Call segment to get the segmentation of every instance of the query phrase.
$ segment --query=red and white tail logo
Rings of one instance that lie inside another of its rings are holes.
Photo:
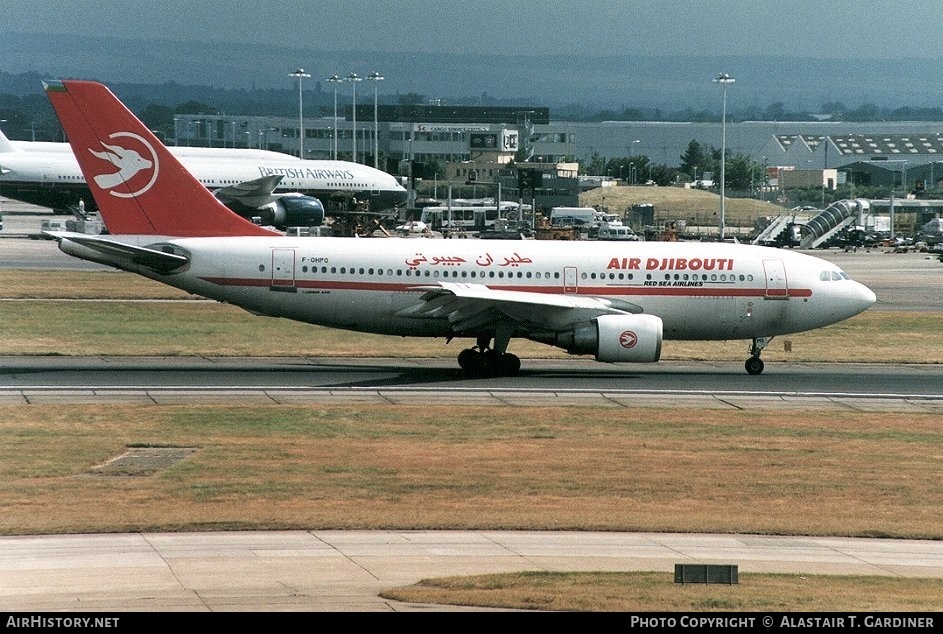
[[[281,235],[252,223],[231,211],[181,165],[153,133],[102,84],[82,80],[44,83],[47,95],[64,129],[109,233],[116,235],[146,235],[182,237]]]
[[[108,191],[111,195],[119,197],[133,197],[141,195],[150,189],[156,181],[159,170],[159,160],[153,147],[144,139],[134,133],[114,133],[110,136],[117,139],[125,137],[123,145],[116,144],[108,145],[102,144],[103,151],[99,152],[89,148],[90,152],[96,157],[112,164],[118,170],[114,173],[97,175],[94,179],[96,184],[101,188]],[[114,190],[121,184],[135,179],[140,172],[144,172],[144,182],[130,193],[126,193]],[[129,146],[138,145],[143,146],[145,155],[150,158],[144,158],[140,152]],[[127,139],[132,140],[130,144]]]

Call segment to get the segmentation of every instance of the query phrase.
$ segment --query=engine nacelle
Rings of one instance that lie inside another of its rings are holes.
[[[278,195],[276,200],[253,211],[252,215],[260,218],[263,225],[270,225],[282,230],[291,227],[313,227],[322,225],[325,218],[325,209],[323,203],[316,198],[296,193],[288,193]]]
[[[660,357],[663,335],[663,323],[659,317],[645,314],[634,314],[630,315],[602,315],[589,324],[576,328],[572,332],[557,336],[557,344],[574,354],[593,354],[599,362],[657,362]]]

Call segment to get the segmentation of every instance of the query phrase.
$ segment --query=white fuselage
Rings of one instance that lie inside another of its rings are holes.
[[[346,161],[303,160],[283,154],[258,150],[232,150],[217,148],[196,148],[174,147],[169,149],[192,174],[207,188],[214,189],[231,186],[268,176],[282,175],[277,191],[291,191],[317,197],[343,194],[355,196],[361,200],[383,199],[375,206],[383,208],[405,203],[407,190],[392,175],[368,166]],[[69,144],[43,143],[37,148],[0,153],[0,195],[30,203],[63,208],[83,200],[90,205],[94,200]],[[21,150],[27,142],[20,142],[14,146]]]
[[[237,305],[252,312],[356,331],[409,336],[476,336],[476,330],[456,332],[447,316],[416,318],[403,313],[431,287],[440,283],[480,285],[493,289],[553,295],[605,298],[630,305],[663,321],[665,339],[718,340],[768,337],[822,327],[860,313],[875,302],[873,292],[849,278],[831,263],[805,254],[764,247],[716,243],[507,241],[475,240],[240,237],[171,239],[161,243],[191,258],[188,268],[165,276],[127,262],[117,265],[196,294]],[[540,328],[555,329],[552,312],[538,307]],[[531,331],[524,324],[513,335],[530,338]],[[572,327],[572,320],[557,327]]]

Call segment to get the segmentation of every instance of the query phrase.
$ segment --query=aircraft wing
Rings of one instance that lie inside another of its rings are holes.
[[[263,177],[224,187],[214,190],[214,195],[224,202],[235,200],[250,207],[260,207],[275,200],[272,194],[284,176],[279,174]]]
[[[424,291],[416,303],[397,312],[398,316],[422,318],[447,318],[457,332],[488,324],[508,321],[534,329],[546,329],[557,330],[576,323],[585,322],[604,314],[634,314],[643,312],[642,308],[629,302],[588,296],[539,293],[523,291],[496,290],[480,284],[448,283],[443,282],[435,286],[416,286],[413,290]]]
[[[188,263],[190,258],[178,254],[170,253],[155,249],[127,244],[108,239],[104,237],[70,232],[45,231],[43,233],[59,241],[61,250],[69,253],[69,242],[91,250],[104,256],[104,260],[94,260],[109,264],[111,259],[116,261],[113,265],[117,266],[121,260],[129,260],[134,263],[148,268],[158,273],[165,274]],[[76,254],[79,258],[84,256]]]

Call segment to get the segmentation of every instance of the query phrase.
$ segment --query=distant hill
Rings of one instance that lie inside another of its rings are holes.
[[[215,87],[226,90],[283,90],[295,85],[288,74],[300,65],[313,75],[309,87],[324,104],[334,90],[325,78],[355,72],[364,76],[375,70],[387,77],[377,88],[384,97],[413,93],[451,103],[546,105],[557,110],[580,105],[597,109],[630,107],[655,108],[673,112],[686,109],[715,111],[719,105],[719,90],[710,80],[720,72],[730,73],[737,81],[729,90],[728,112],[746,111],[782,101],[788,109],[813,111],[826,102],[842,102],[851,108],[869,102],[881,107],[907,106],[939,107],[938,85],[925,78],[937,76],[941,59],[876,59],[870,60],[791,58],[754,56],[656,56],[608,54],[603,48],[599,56],[535,56],[424,54],[391,51],[383,53],[327,48],[313,48],[162,40],[146,41],[89,36],[44,35],[0,32],[0,58],[4,72],[15,75],[32,71],[46,77],[95,79],[109,83]],[[40,92],[39,86],[0,86],[0,93],[14,90]],[[341,85],[346,99],[349,87]],[[370,87],[360,85],[369,95]]]

